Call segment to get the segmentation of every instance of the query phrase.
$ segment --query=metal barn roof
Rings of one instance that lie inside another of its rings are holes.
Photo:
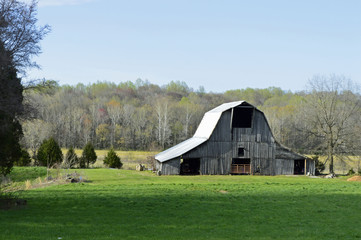
[[[209,139],[219,120],[223,112],[240,105],[245,104],[250,105],[244,101],[237,101],[223,104],[205,113],[205,114],[193,137],[174,146],[156,155],[155,154],[155,159],[161,162],[165,162],[166,161],[180,156],[188,152],[203,143]]]
[[[162,162],[178,157],[187,152],[198,146],[208,140],[207,138],[203,138],[193,137],[180,143],[156,155],[155,157],[158,161]]]

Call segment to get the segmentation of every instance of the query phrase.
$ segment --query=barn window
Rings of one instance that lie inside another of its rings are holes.
[[[233,115],[232,124],[232,128],[251,128],[252,126],[252,120],[254,107],[246,107],[242,106],[244,107],[237,107],[233,109]]]
[[[238,157],[244,157],[245,153],[245,149],[243,148],[238,148]]]

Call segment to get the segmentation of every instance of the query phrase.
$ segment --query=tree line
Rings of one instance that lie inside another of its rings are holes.
[[[185,82],[173,81],[163,86],[158,85],[139,79],[134,82],[123,82],[118,84],[110,82],[100,82],[88,85],[80,84],[73,86],[66,85],[60,86],[52,81],[52,88],[38,89],[26,91],[26,100],[38,110],[31,119],[23,122],[24,137],[23,144],[35,154],[40,143],[48,137],[53,137],[63,147],[81,148],[89,142],[99,149],[142,150],[162,150],[172,146],[192,136],[196,130],[205,112],[225,102],[244,100],[255,106],[264,112],[274,135],[277,141],[301,153],[312,154],[323,154],[328,156],[328,160],[332,162],[335,155],[359,155],[361,134],[360,109],[360,96],[356,85],[351,80],[339,75],[315,76],[309,81],[309,86],[305,91],[295,92],[287,91],[274,87],[262,89],[254,89],[250,88],[231,90],[221,93],[206,92],[203,87],[193,91]]]

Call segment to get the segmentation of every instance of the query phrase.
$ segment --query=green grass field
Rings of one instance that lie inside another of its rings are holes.
[[[85,239],[89,240],[104,239],[361,239],[360,221],[361,211],[361,182],[347,182],[346,178],[330,179],[278,176],[272,177],[258,176],[156,176],[149,172],[140,172],[125,170],[103,169],[91,169],[82,171],[90,182],[58,185],[24,191],[19,195],[28,201],[26,206],[7,210],[0,210],[0,239],[32,239],[36,240],[47,239],[72,239],[76,240]]]

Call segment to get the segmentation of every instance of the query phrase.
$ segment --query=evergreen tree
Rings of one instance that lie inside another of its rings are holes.
[[[37,159],[40,165],[50,167],[57,163],[61,163],[63,159],[63,155],[61,150],[58,144],[54,139],[55,138],[51,138],[47,140],[44,140],[42,144],[39,148],[37,156]]]
[[[30,155],[26,149],[21,149],[21,154],[20,158],[16,161],[14,163],[15,166],[30,166],[28,165],[32,162],[31,161]]]
[[[119,158],[113,149],[114,148],[111,148],[104,160],[104,164],[108,166],[108,167],[115,168],[119,168],[119,170],[122,166],[123,165],[121,161],[120,160],[120,156]]]
[[[47,25],[39,28],[36,24],[37,1],[33,0],[29,4],[16,0],[0,0],[0,95],[0,174],[5,175],[10,173],[13,165],[21,156],[21,150],[19,142],[22,135],[22,129],[19,123],[19,116],[24,115],[23,106],[23,88],[21,80],[18,76],[25,72],[25,69],[37,66],[31,59],[34,55],[38,55],[40,51],[39,41],[48,33],[50,29]]]
[[[17,117],[22,114],[23,110],[22,101],[23,101],[21,80],[17,76],[16,70],[11,61],[11,58],[9,54],[5,49],[2,42],[0,40],[0,114],[0,174],[4,175],[9,174],[15,161],[19,159],[21,155],[21,150],[19,142],[22,135],[22,129]]]
[[[80,162],[80,168],[89,168],[89,164],[93,164],[96,162],[97,158],[97,156],[94,149],[93,145],[90,142],[86,144],[83,149],[82,156]]]

